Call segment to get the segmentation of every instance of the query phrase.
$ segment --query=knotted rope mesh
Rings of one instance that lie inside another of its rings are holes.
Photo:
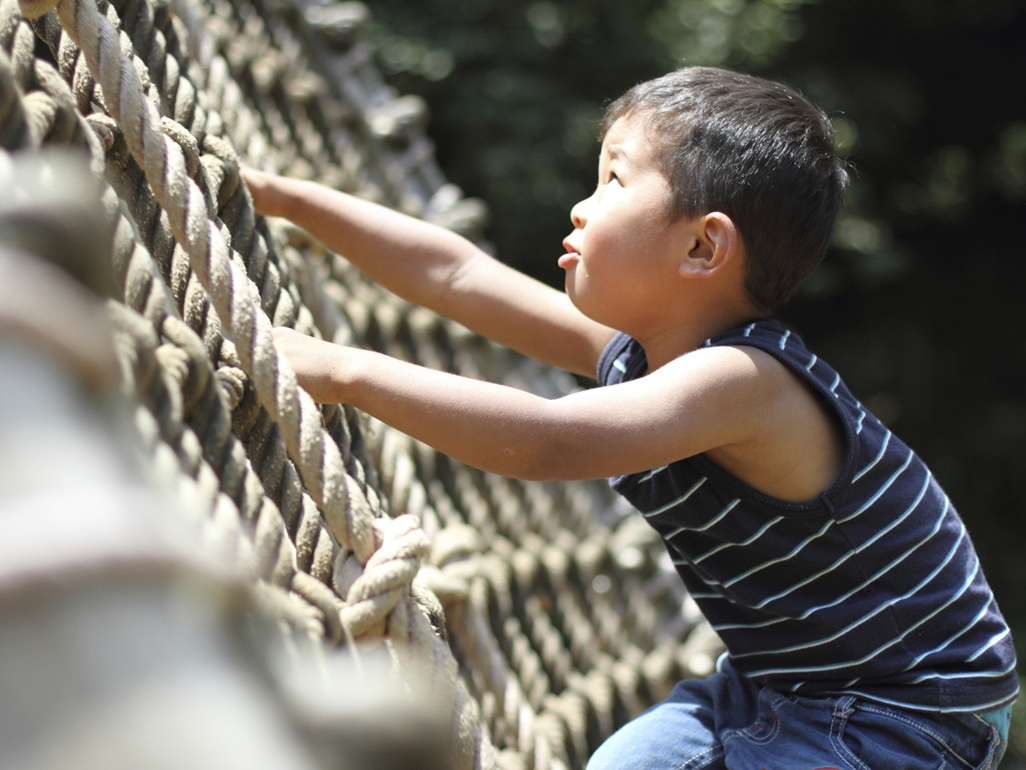
[[[591,751],[618,726],[664,695],[680,677],[707,673],[714,647],[647,526],[622,511],[604,484],[525,484],[469,469],[348,407],[319,407],[309,398],[271,342],[270,328],[282,324],[334,341],[374,348],[423,364],[559,396],[575,386],[572,380],[506,351],[423,309],[410,306],[369,283],[345,261],[287,223],[256,218],[238,171],[241,163],[345,189],[479,238],[483,211],[446,182],[434,162],[423,105],[384,86],[362,34],[369,16],[360,4],[306,5],[278,0],[116,0],[1,0],[0,13],[0,141],[8,157],[45,147],[73,148],[86,156],[99,185],[118,299],[109,302],[124,392],[135,405],[135,429],[155,464],[204,512],[198,524],[206,547],[252,582],[264,612],[321,646],[352,651],[384,644],[395,662],[396,677],[422,677],[451,709],[451,766],[522,768],[582,767]]]

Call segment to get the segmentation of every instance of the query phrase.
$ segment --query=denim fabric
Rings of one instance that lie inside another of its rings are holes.
[[[995,728],[1003,739],[1007,740],[1009,734],[1011,717],[1012,706],[1010,705],[980,715],[982,719]]]
[[[752,684],[727,664],[707,679],[679,682],[668,699],[624,726],[599,747],[588,764],[588,770],[849,770],[995,770],[1007,744],[998,731],[979,716],[968,714],[943,714],[897,709],[851,696],[835,698],[794,697]]]

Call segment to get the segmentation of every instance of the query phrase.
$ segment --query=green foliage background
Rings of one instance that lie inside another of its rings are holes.
[[[597,126],[604,106],[629,86],[684,64],[719,64],[784,80],[803,91],[831,113],[841,148],[853,166],[853,186],[830,256],[782,317],[845,376],[854,392],[926,459],[966,520],[1000,604],[1016,632],[1021,658],[1026,654],[1026,494],[1022,478],[1026,469],[1026,372],[1024,292],[1026,280],[1026,4],[1018,0],[435,0],[373,0],[374,40],[382,68],[400,92],[422,94],[431,108],[430,132],[448,178],[490,205],[489,239],[502,259],[558,287],[563,276],[556,264],[573,203],[591,193],[598,149]],[[1026,767],[1026,708],[1021,708],[1010,755],[1002,767]]]

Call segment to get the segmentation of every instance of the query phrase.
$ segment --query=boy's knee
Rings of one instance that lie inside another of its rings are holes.
[[[611,750],[608,746],[608,741],[601,745],[592,755],[589,759],[585,770],[631,770],[635,767],[632,763],[631,756],[623,756],[621,752]]]
[[[640,752],[631,750],[630,742],[621,730],[606,739],[590,757],[586,766],[586,770],[631,770],[647,766]],[[640,764],[635,761],[640,759]]]

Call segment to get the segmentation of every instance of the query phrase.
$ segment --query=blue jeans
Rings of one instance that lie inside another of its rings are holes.
[[[995,770],[1007,744],[1006,737],[981,717],[970,714],[946,714],[896,709],[851,696],[821,698],[795,697],[755,685],[736,672],[728,662],[705,680],[687,680],[676,685],[669,698],[627,724],[601,745],[589,762],[587,770],[860,770]]]

